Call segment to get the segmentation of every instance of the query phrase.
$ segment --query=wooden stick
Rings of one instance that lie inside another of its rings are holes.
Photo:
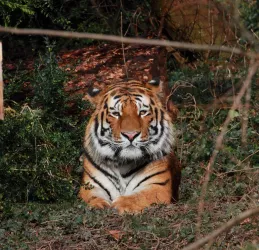
[[[2,63],[3,58],[2,53],[2,43],[0,40],[0,120],[4,120],[4,104],[3,87],[3,80]]]
[[[249,88],[253,77],[256,73],[259,66],[259,61],[257,62],[252,61],[250,64],[247,77],[246,78],[243,83],[243,85],[238,94],[234,100],[231,108],[228,113],[228,115],[224,122],[222,126],[221,132],[219,134],[216,139],[215,147],[213,151],[208,164],[206,168],[206,171],[203,184],[201,189],[201,193],[200,198],[198,205],[198,211],[196,229],[197,233],[195,238],[199,238],[202,220],[202,216],[204,209],[204,203],[210,178],[213,168],[214,163],[219,152],[222,147],[224,138],[227,131],[228,126],[232,119],[232,114],[233,110],[235,110],[240,106],[242,99],[244,96],[248,88]]]
[[[206,244],[206,243],[214,241],[216,237],[217,237],[221,234],[230,230],[231,228],[245,220],[245,219],[253,217],[258,215],[259,213],[259,207],[256,207],[251,209],[244,211],[246,212],[241,213],[232,219],[225,223],[220,227],[208,235],[204,237],[189,245],[182,249],[183,250],[189,250],[202,249],[200,248]]]
[[[69,38],[94,39],[120,43],[139,44],[147,45],[168,47],[172,47],[180,49],[184,49],[202,51],[208,51],[206,50],[226,52],[233,54],[245,55],[251,58],[259,58],[259,54],[252,52],[246,52],[241,49],[233,47],[221,46],[217,45],[197,44],[183,42],[162,40],[152,39],[136,38],[115,36],[116,35],[110,35],[91,33],[85,33],[65,31],[44,29],[29,29],[27,28],[21,29],[9,27],[4,27],[0,26],[0,33],[9,33],[19,35],[39,35],[43,36],[44,35],[49,36]]]

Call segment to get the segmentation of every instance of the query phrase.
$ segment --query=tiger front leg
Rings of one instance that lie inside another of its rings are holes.
[[[107,207],[111,207],[110,202],[102,193],[104,191],[99,188],[94,186],[93,186],[89,180],[87,175],[84,175],[83,180],[84,180],[84,184],[80,187],[79,195],[77,196],[82,199],[89,205],[93,207],[102,209]]]
[[[102,209],[108,207],[110,207],[110,203],[106,200],[104,198],[98,197],[92,192],[89,190],[85,190],[85,187],[81,187],[80,190],[79,194],[79,198],[83,199],[87,204],[93,207]]]
[[[171,182],[169,181],[163,186],[162,186],[158,184],[153,184],[145,186],[145,188],[140,191],[130,195],[121,196],[112,202],[111,207],[115,208],[120,214],[125,213],[130,213],[134,214],[139,213],[147,207],[151,206],[153,204],[170,204],[171,202],[172,193],[171,186]]]

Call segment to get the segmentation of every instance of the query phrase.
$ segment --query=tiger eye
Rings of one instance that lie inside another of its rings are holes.
[[[119,117],[120,115],[120,113],[118,112],[113,112],[112,115]]]
[[[142,115],[148,114],[146,113],[149,111],[144,110],[141,110],[139,114]]]

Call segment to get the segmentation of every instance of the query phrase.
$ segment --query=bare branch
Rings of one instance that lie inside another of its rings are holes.
[[[247,144],[247,137],[248,119],[250,106],[251,96],[251,83],[246,92],[245,98],[245,102],[243,110],[242,119],[242,139],[241,139],[243,146],[246,146]]]
[[[251,52],[246,52],[238,48],[224,46],[199,44],[162,40],[152,39],[136,38],[122,37],[113,35],[109,35],[90,33],[85,33],[65,31],[44,29],[21,29],[8,27],[4,27],[0,26],[0,33],[9,33],[19,35],[38,35],[59,37],[70,38],[92,39],[122,43],[140,44],[154,46],[172,47],[180,49],[184,49],[200,51],[205,51],[210,50],[215,51],[219,51],[243,55],[247,56],[251,58],[259,58],[259,54]]]
[[[124,64],[126,76],[128,80],[129,77],[128,74],[128,70],[126,62],[125,53],[124,44],[125,43],[121,42],[123,57]],[[122,11],[121,14],[121,38],[123,38],[123,20]]]
[[[256,52],[259,52],[259,45],[253,34],[253,33],[246,29],[246,28],[240,18],[239,9],[238,7],[240,6],[240,0],[237,0],[233,2],[234,8],[234,13],[233,18],[234,24],[236,24],[239,28],[241,32],[241,35],[246,39],[252,44],[253,44]]]
[[[224,232],[225,232],[229,231],[232,227],[240,223],[246,219],[257,215],[259,214],[259,207],[255,207],[257,208],[250,209],[240,214],[234,218],[225,223],[220,227],[212,232],[212,233],[197,241],[191,244],[184,248],[182,249],[185,250],[190,250],[199,249],[204,245],[209,242],[212,241],[218,236]]]
[[[0,40],[0,120],[3,120],[4,118],[4,104],[3,89],[3,79],[2,64],[3,57],[2,56],[2,43]]]
[[[166,17],[168,13],[171,9],[173,4],[173,1],[169,2],[170,3],[166,2],[165,1],[165,5],[163,9],[161,18],[160,23],[160,25],[158,33],[158,38],[161,38],[162,32],[164,28],[165,17]]]
[[[215,162],[217,156],[223,144],[224,137],[227,131],[227,127],[230,122],[231,122],[232,118],[233,110],[235,110],[240,106],[242,97],[244,96],[251,83],[253,77],[256,73],[259,66],[259,61],[255,62],[253,60],[250,64],[249,71],[247,77],[244,82],[243,85],[233,103],[231,108],[228,113],[228,115],[222,126],[222,129],[220,133],[217,137],[215,145],[215,149],[213,151],[212,155],[208,164],[206,168],[206,174],[205,172],[204,182],[202,186],[201,194],[200,199],[198,206],[197,227],[197,233],[196,238],[198,238],[200,233],[201,223],[201,219],[204,209],[204,201],[206,194],[207,189],[214,162]]]

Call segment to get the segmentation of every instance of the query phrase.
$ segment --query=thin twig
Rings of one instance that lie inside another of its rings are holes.
[[[129,79],[127,66],[126,64],[125,53],[124,44],[122,40],[121,44],[122,46],[123,58],[125,69],[127,80]],[[123,21],[122,23],[123,19],[122,12],[121,13],[121,38],[123,38]]]
[[[243,109],[242,120],[242,139],[241,139],[243,146],[246,146],[247,142],[247,131],[248,125],[249,113],[251,97],[251,83],[247,89],[245,97],[245,104]]]
[[[225,232],[228,231],[234,226],[240,223],[245,220],[245,219],[250,218],[259,214],[259,207],[255,207],[257,208],[250,209],[240,214],[222,225],[222,226],[215,230],[210,234],[191,244],[184,248],[182,249],[185,250],[189,250],[200,249],[202,246],[211,241],[214,241],[216,237]]]
[[[168,14],[168,13],[171,9],[174,2],[175,1],[171,1],[171,4],[170,2],[168,7],[167,8],[168,2],[165,2],[165,4],[164,8],[162,12],[162,17],[161,17],[159,29],[158,34],[158,38],[161,38],[162,33],[164,26],[165,18]]]
[[[256,151],[253,153],[249,155],[244,159],[240,162],[242,163],[252,156],[258,153],[259,151],[258,149],[257,151]]]
[[[113,35],[109,35],[90,33],[85,33],[65,31],[44,29],[21,29],[8,27],[4,27],[0,26],[0,33],[9,33],[19,35],[40,35],[69,38],[93,39],[122,43],[120,42],[135,44],[139,44],[155,46],[172,47],[180,49],[186,49],[200,51],[205,51],[210,50],[215,51],[219,51],[237,54],[241,55],[245,55],[251,58],[259,58],[259,54],[251,52],[246,52],[238,48],[233,48],[231,47],[214,45],[198,44],[189,43],[163,40],[152,39],[136,38],[122,37]]]
[[[254,171],[259,170],[259,167],[254,167],[252,168],[242,169],[238,170],[234,170],[230,171],[220,174],[221,175],[226,175],[230,173],[243,172]]]
[[[245,27],[243,23],[240,18],[240,14],[239,8],[240,4],[240,0],[235,0],[237,1],[233,1],[234,12],[233,19],[234,24],[236,24],[239,28],[242,36],[248,41],[252,44],[255,46],[253,46],[256,52],[259,52],[259,45],[257,41],[251,32],[247,29]]]
[[[155,234],[151,232],[147,231],[139,231],[141,232],[152,235],[157,241],[156,246],[155,244],[154,250],[157,250],[160,244],[160,240],[158,236]]]
[[[2,64],[3,57],[2,56],[2,43],[0,40],[0,120],[4,120],[4,103],[3,88],[3,79]]]
[[[226,119],[223,124],[222,129],[219,135],[217,136],[215,145],[215,149],[214,149],[209,162],[206,168],[206,171],[204,179],[204,184],[203,182],[198,208],[197,224],[196,229],[196,238],[199,238],[200,234],[201,223],[203,211],[204,211],[204,202],[210,177],[215,160],[223,144],[223,140],[226,133],[228,124],[231,122],[232,118],[232,114],[233,110],[235,110],[240,106],[241,100],[248,88],[249,88],[252,78],[255,74],[259,65],[259,61],[257,62],[252,61],[249,68],[248,74],[243,84],[243,85],[235,99],[230,110],[229,109],[228,115]]]

